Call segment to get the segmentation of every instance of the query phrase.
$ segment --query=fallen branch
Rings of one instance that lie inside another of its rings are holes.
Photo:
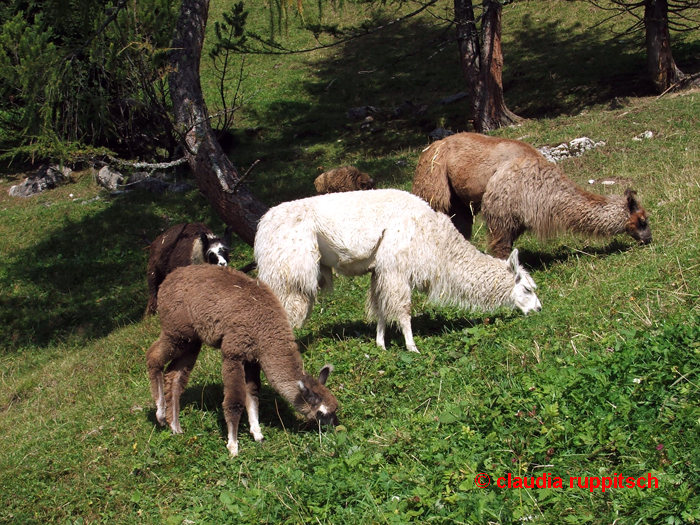
[[[668,88],[662,93],[658,96],[657,96],[655,100],[658,100],[664,96],[668,93],[680,87],[685,87],[690,84],[695,84],[696,80],[700,79],[700,73],[695,73],[697,74],[689,75],[685,76],[677,82],[672,85]]]
[[[253,169],[260,161],[258,158],[238,180],[235,184],[232,190],[234,194],[236,193],[238,188],[240,185],[247,177]]]
[[[113,162],[118,164],[127,166],[138,169],[149,169],[152,171],[158,169],[166,169],[180,165],[186,163],[187,159],[183,157],[174,161],[161,163],[135,162],[122,160],[108,155],[107,158]]]

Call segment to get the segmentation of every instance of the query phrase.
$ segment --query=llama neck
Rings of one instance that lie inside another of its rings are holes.
[[[511,294],[515,285],[514,276],[508,269],[506,262],[482,253],[462,237],[457,230],[450,227],[437,249],[445,254],[439,262],[435,256],[430,266],[431,274],[428,285],[430,301],[440,304],[448,304],[468,309],[478,308],[484,311],[490,311],[502,306],[514,306]]]
[[[579,233],[593,235],[613,235],[625,232],[625,224],[629,216],[625,198],[621,196],[604,196],[587,192],[571,182],[570,199],[561,201],[557,215],[562,219],[567,230]]]
[[[261,345],[261,353],[258,360],[270,386],[300,412],[304,413],[299,404],[299,391],[298,381],[304,379],[305,375],[302,360],[294,340],[287,340],[283,338],[272,341],[267,341]]]

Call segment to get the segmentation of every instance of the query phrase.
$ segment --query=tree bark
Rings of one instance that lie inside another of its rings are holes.
[[[176,126],[184,136],[185,154],[199,189],[213,206],[223,221],[249,245],[253,245],[258,221],[267,209],[240,181],[239,174],[216,140],[209,120],[209,116],[202,92],[199,73],[201,55],[208,15],[209,0],[183,0],[174,36],[170,60],[173,71],[169,77],[170,90],[175,114]]]
[[[503,91],[502,79],[503,57],[501,45],[501,17],[502,5],[496,0],[483,0],[483,11],[481,23],[481,40],[477,27],[472,0],[454,0],[454,6],[458,43],[462,68],[469,92],[471,116],[474,127],[477,132],[485,132],[523,120],[506,107]]]
[[[652,81],[657,92],[662,93],[686,77],[677,67],[672,55],[668,19],[668,5],[667,0],[645,0],[644,23],[646,34],[646,42],[648,65]]]

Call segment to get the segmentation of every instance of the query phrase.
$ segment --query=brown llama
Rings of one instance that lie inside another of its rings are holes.
[[[496,257],[505,258],[511,251],[514,241],[526,230],[533,231],[540,239],[546,239],[562,231],[567,231],[596,236],[605,236],[626,233],[639,242],[645,244],[650,243],[653,238],[645,210],[640,206],[634,191],[627,189],[623,196],[615,195],[605,196],[585,191],[564,175],[558,167],[542,158],[520,157],[504,163],[489,180],[483,198],[483,215],[489,230],[490,249]]]
[[[375,185],[374,180],[366,173],[360,171],[356,168],[352,166],[343,166],[345,167],[336,168],[323,173],[315,179],[314,184],[316,189],[319,194],[353,191],[374,189]]]
[[[522,141],[488,136],[475,133],[459,133],[435,142],[422,152],[414,176],[412,192],[427,201],[434,210],[448,214],[459,231],[467,239],[471,238],[474,216],[485,207],[483,200],[489,181],[504,164],[519,158],[531,159],[537,166],[548,167],[545,172],[553,175],[558,180],[562,177],[575,187],[555,166],[550,164],[534,147]],[[633,215],[642,222],[629,229],[623,229],[639,242],[647,243],[651,241],[651,234],[646,218],[646,213],[637,200],[634,192],[630,191],[630,211],[627,215],[628,220]],[[542,210],[538,199],[549,198],[550,190],[543,186],[539,191],[531,193],[528,197],[532,210]],[[604,231],[594,225],[586,229],[582,227],[576,230],[580,232],[596,231],[601,235],[612,234],[615,229]],[[552,221],[562,224],[559,219],[541,216],[540,222]],[[496,256],[504,258],[511,252],[503,247]],[[490,245],[500,244],[492,239]],[[579,192],[591,195],[583,190],[578,188]],[[512,240],[520,235],[522,230]]]
[[[149,253],[147,275],[149,291],[149,297],[145,315],[156,314],[158,290],[165,277],[176,268],[189,265],[209,263],[221,266],[227,266],[229,260],[230,230],[227,228],[223,238],[217,237],[207,225],[200,223],[186,223],[173,226],[156,238],[149,246]]]
[[[157,407],[156,418],[160,424],[169,424],[174,434],[182,433],[179,418],[180,407],[179,399],[187,384],[203,343],[221,350],[223,361],[222,371],[224,390],[223,410],[228,429],[228,449],[233,457],[238,454],[238,426],[244,407],[247,411],[251,434],[257,442],[263,439],[258,418],[258,393],[260,389],[260,370],[264,372],[271,387],[308,419],[325,424],[337,424],[338,401],[324,385],[332,369],[331,365],[324,366],[320,371],[318,380],[306,373],[286,313],[272,291],[263,283],[231,268],[208,265],[194,265],[176,269],[165,279],[160,288],[158,310],[161,326],[160,336],[147,351],[146,358],[152,396]]]

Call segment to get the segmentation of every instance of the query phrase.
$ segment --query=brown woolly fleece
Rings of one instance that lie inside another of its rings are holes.
[[[427,201],[433,209],[448,214],[464,238],[471,239],[474,215],[483,210],[489,229],[491,250],[496,257],[505,258],[510,254],[513,242],[527,229],[532,229],[539,237],[549,237],[557,231],[567,230],[598,235],[609,235],[626,232],[641,243],[651,242],[651,233],[644,209],[640,206],[635,193],[629,189],[623,197],[606,197],[586,192],[563,175],[557,166],[549,162],[532,146],[521,141],[487,136],[476,133],[459,133],[433,143],[420,156],[414,177],[412,192]],[[616,203],[600,215],[602,201],[609,204]],[[484,195],[489,188],[490,199],[488,204]],[[520,217],[523,213],[529,217],[525,224]],[[496,183],[493,179],[497,172],[501,174]],[[494,207],[487,215],[488,206]]]
[[[327,423],[336,423],[337,400],[324,385],[332,366],[322,368],[319,381],[306,373],[286,313],[272,292],[265,284],[231,268],[211,265],[192,265],[176,269],[167,276],[160,288],[158,309],[161,325],[161,335],[148,350],[146,357],[152,395],[158,409],[156,416],[161,425],[168,422],[175,433],[181,433],[179,422],[179,398],[185,388],[203,343],[220,349],[223,357],[224,413],[229,431],[229,449],[234,456],[238,452],[237,435],[238,425],[244,406],[248,412],[252,432],[257,440],[262,439],[257,420],[257,396],[260,386],[260,370],[264,371],[270,386],[309,419]]]
[[[174,225],[156,238],[149,246],[147,276],[149,291],[149,297],[145,316],[156,314],[158,290],[165,277],[176,268],[193,264],[203,264],[207,262],[206,257],[207,248],[217,242],[228,248],[229,242],[226,234],[224,239],[216,237],[210,228],[202,223],[188,223]]]
[[[624,196],[617,195],[605,196],[585,191],[564,175],[558,167],[542,158],[520,157],[504,163],[488,182],[483,198],[483,215],[489,229],[490,249],[496,257],[505,258],[510,253],[514,241],[526,230],[532,230],[539,238],[546,239],[562,231],[598,236],[605,236],[626,233],[641,243],[647,244],[653,239],[645,211],[640,205],[633,190],[626,189]]]
[[[510,159],[525,156],[545,158],[532,146],[520,141],[488,136],[476,133],[459,133],[435,142],[421,153],[416,169],[413,182],[412,192],[427,201],[433,209],[451,216],[455,225],[466,239],[470,239],[474,215],[479,212],[488,181],[502,164]]]
[[[364,190],[374,189],[374,180],[366,173],[360,171],[356,168],[352,166],[347,166],[336,168],[323,173],[316,178],[314,182],[318,194]]]

